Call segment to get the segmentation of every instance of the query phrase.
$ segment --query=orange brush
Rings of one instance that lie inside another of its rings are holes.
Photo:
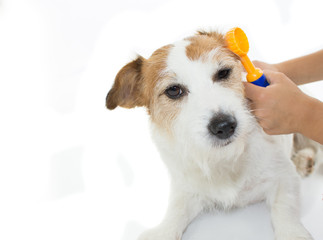
[[[264,74],[263,73],[261,69],[255,67],[247,55],[247,54],[249,50],[249,44],[248,39],[246,35],[241,28],[236,27],[227,32],[225,36],[226,42],[229,49],[240,57],[241,62],[246,70],[247,72],[247,81],[259,86],[265,87],[269,85]]]

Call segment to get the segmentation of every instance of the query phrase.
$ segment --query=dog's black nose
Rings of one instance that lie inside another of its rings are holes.
[[[211,120],[208,126],[209,131],[218,138],[221,139],[226,139],[232,136],[234,133],[237,126],[237,122],[234,116],[229,115],[225,114],[216,114]]]

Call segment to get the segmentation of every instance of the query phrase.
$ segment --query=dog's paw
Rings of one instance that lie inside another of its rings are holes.
[[[293,157],[293,159],[292,159],[296,167],[298,173],[303,177],[305,177],[312,173],[314,169],[315,161],[315,153],[313,149],[311,148],[304,148],[296,153]]]
[[[154,228],[146,231],[141,234],[137,240],[181,240],[181,234],[175,234],[170,232],[169,229]]]

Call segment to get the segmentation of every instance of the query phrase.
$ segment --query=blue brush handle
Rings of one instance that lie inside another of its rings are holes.
[[[262,76],[258,79],[252,82],[251,83],[258,86],[263,87],[267,87],[269,84],[267,80],[266,79],[265,75],[263,73]]]

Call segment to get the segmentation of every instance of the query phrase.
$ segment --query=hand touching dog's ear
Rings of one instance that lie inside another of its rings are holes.
[[[138,106],[142,106],[145,104],[144,99],[141,93],[141,89],[140,87],[143,81],[142,76],[142,67],[145,59],[140,56],[137,59],[129,63],[122,68],[117,75],[114,83],[106,98],[106,107],[111,110],[112,110],[119,106],[126,108],[132,108]]]

